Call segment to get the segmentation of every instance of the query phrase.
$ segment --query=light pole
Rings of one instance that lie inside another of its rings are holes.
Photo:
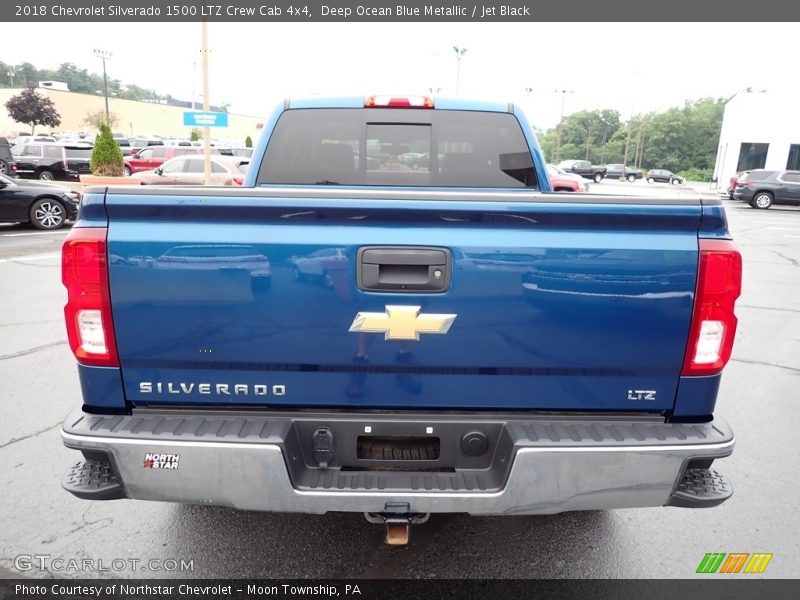
[[[627,181],[626,174],[628,153],[631,139],[631,135],[633,123],[634,113],[634,102],[632,98],[631,104],[631,108],[630,117],[627,126],[627,131],[626,140],[624,148],[623,165],[623,169],[622,176],[620,181]]]
[[[111,128],[110,118],[110,114],[108,100],[107,73],[106,75],[106,60],[110,60],[112,56],[112,52],[100,49],[93,49],[94,54],[102,60],[103,68],[104,92],[105,102],[106,124]]]
[[[575,92],[572,90],[555,90],[555,93],[562,95],[560,118],[557,130],[557,135],[556,148],[554,162],[558,163],[560,159],[560,150],[564,116],[566,95]]]
[[[201,45],[202,65],[202,79],[203,111],[208,112],[210,108],[209,99],[209,58],[208,35],[208,24],[207,19],[201,19],[201,35],[202,41]],[[210,140],[210,128],[206,125],[203,129],[204,153],[204,184],[208,186],[211,182]]]
[[[457,96],[459,92],[460,76],[460,65],[463,55],[467,52],[467,48],[460,48],[456,46],[453,46],[453,50],[455,51],[457,59],[457,66],[456,81],[455,92]]]

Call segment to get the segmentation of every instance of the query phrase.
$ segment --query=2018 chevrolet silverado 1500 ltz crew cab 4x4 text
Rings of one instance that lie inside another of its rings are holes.
[[[741,265],[719,200],[553,194],[534,130],[520,109],[510,104],[416,97],[287,100],[270,115],[242,188],[89,188],[62,253],[68,337],[78,363],[84,401],[63,421],[63,442],[84,455],[66,474],[64,488],[87,500],[125,498],[220,505],[250,510],[311,513],[352,510],[389,525],[390,541],[405,542],[409,524],[441,511],[500,516],[651,506],[708,507],[728,499],[732,488],[710,465],[733,452],[733,431],[714,411],[721,373],[731,353],[736,323],[734,304],[740,289]],[[313,257],[315,278],[296,276],[302,257]],[[411,154],[420,158],[412,167],[398,157]],[[184,248],[202,248],[200,260]],[[260,283],[268,264],[270,285]]]

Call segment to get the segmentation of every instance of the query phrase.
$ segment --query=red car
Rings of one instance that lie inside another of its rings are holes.
[[[165,161],[174,157],[193,154],[203,154],[203,148],[190,146],[151,146],[142,149],[130,156],[124,157],[124,174],[127,175],[142,171],[146,171],[155,169],[162,165]],[[219,154],[219,150],[211,149],[211,154]]]
[[[728,191],[729,199],[733,200],[736,187],[738,180],[747,177],[750,173],[750,171],[741,171],[732,176],[730,180]]]
[[[552,187],[554,192],[581,192],[586,191],[586,186],[581,177],[573,174],[567,173],[555,165],[547,165],[548,172]]]

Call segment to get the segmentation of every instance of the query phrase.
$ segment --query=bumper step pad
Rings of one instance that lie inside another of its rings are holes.
[[[673,493],[667,505],[686,508],[704,508],[717,506],[730,498],[733,492],[732,486],[726,478],[714,469],[687,469],[677,487]]]
[[[64,477],[62,483],[63,488],[79,498],[94,500],[110,500],[126,498],[125,492],[113,468],[108,460],[88,459],[82,459],[69,468]]]

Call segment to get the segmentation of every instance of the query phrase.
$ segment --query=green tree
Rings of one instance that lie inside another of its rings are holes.
[[[50,99],[36,93],[33,88],[27,88],[18,95],[11,97],[5,104],[8,114],[14,121],[31,125],[31,135],[37,125],[45,125],[56,128],[61,123],[60,116]]]
[[[37,86],[39,79],[39,73],[35,66],[30,63],[24,62],[14,68],[16,72],[15,79],[15,87],[26,87]]]
[[[248,148],[252,148],[253,144],[252,138],[248,135],[245,140],[245,147]]]
[[[558,153],[560,160],[573,159],[587,159],[596,164],[623,163],[627,143],[627,162],[645,169],[662,168],[678,172],[694,168],[704,172],[714,167],[725,101],[721,99],[706,98],[687,103],[683,106],[632,117],[628,122],[622,123],[618,112],[610,110],[582,111],[566,117],[560,127],[560,147]],[[559,128],[555,127],[545,132],[538,132],[538,137],[547,161],[554,161],[559,138]]]
[[[103,176],[122,176],[124,164],[122,153],[120,147],[114,139],[109,126],[104,122],[100,124],[100,133],[96,138],[90,161],[90,167],[94,175]]]
[[[0,61],[0,87],[6,88],[13,87],[19,83],[16,80],[16,71],[13,65],[4,63],[3,61]]]
[[[681,108],[672,108],[660,113],[652,113],[647,116],[644,144],[641,163],[644,168],[664,168],[677,172],[693,168],[702,170],[713,169],[715,160],[725,103],[724,100],[707,98],[687,103]]]
[[[578,159],[585,159],[595,163],[602,163],[606,161],[607,145],[620,128],[620,116],[617,111],[606,109],[601,110],[583,111],[567,116],[561,124],[560,129],[560,146],[559,142],[559,126],[538,135],[547,161],[555,162],[557,153],[559,160]]]
[[[190,138],[191,141],[199,141],[201,138],[201,133],[199,129],[194,127],[191,131]]]
[[[143,88],[139,86],[131,84],[125,85],[124,91],[121,89],[120,97],[127,99],[144,101],[145,100],[151,100],[157,97],[158,95],[155,90]]]

